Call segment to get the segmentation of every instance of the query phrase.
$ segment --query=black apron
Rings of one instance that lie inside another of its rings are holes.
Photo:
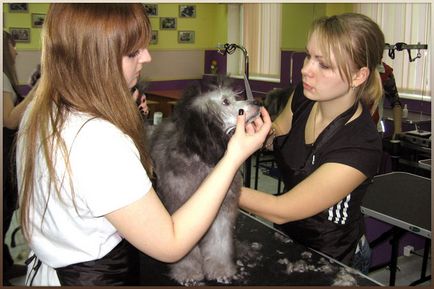
[[[330,223],[325,216],[325,211],[309,218],[280,225],[274,226],[287,234],[296,241],[314,249],[321,251],[346,264],[350,263],[353,257],[357,242],[360,238],[363,230],[354,230],[354,227],[346,227],[333,228],[334,224],[324,230],[331,230],[326,234],[321,229]],[[327,126],[307,152],[307,156],[301,166],[297,167],[291,167],[288,152],[295,149],[288,144],[289,134],[283,135],[275,138],[273,143],[276,162],[281,173],[285,186],[284,192],[287,192],[311,174],[319,165],[318,160],[321,154],[321,150],[340,129],[344,126],[357,110],[358,101],[354,105],[340,115]],[[300,112],[310,113],[309,106],[313,107],[313,102],[306,102],[296,109]],[[299,117],[293,120],[292,127],[300,126],[304,127],[303,117]],[[337,233],[347,237],[336,239]],[[332,244],[329,252],[327,243]]]
[[[138,250],[132,246],[124,239],[115,247],[102,258],[95,260],[72,264],[64,267],[54,268],[58,277],[60,285],[65,286],[135,286],[139,285],[140,279],[140,254]],[[42,263],[35,254],[33,255],[24,262],[28,267],[34,260],[34,262],[26,281],[26,286],[32,286],[33,281],[39,270]]]
[[[108,286],[135,286],[139,285],[139,276],[140,272],[139,267],[139,251],[123,239],[114,249],[101,259],[78,263],[59,268],[55,268],[61,285],[76,286]]]

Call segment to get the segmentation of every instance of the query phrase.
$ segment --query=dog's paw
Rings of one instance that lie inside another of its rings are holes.
[[[236,266],[233,264],[215,264],[215,263],[210,266],[210,264],[207,264],[205,271],[206,279],[210,280],[214,280],[219,283],[224,284],[230,284],[233,279],[233,278],[237,272]]]
[[[218,277],[216,280],[217,283],[224,284],[231,284],[233,277],[228,277],[224,276],[226,277]]]
[[[186,280],[178,281],[178,282],[180,285],[188,287],[193,286],[205,286],[205,282],[201,280],[188,279]]]
[[[170,277],[176,281],[180,284],[184,286],[196,286],[205,285],[203,281],[205,277],[201,271],[192,270],[192,268],[187,268],[185,267],[181,268],[177,267],[179,268],[172,268],[172,269],[170,273]]]

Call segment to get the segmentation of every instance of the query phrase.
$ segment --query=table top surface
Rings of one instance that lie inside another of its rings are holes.
[[[402,122],[410,124],[416,124],[420,123],[429,122],[431,121],[431,115],[419,112],[412,112],[408,111],[408,117],[406,118],[402,118]],[[393,122],[393,110],[386,107],[383,111],[383,118],[388,120],[392,120]]]
[[[380,284],[359,272],[344,265],[320,253],[294,242],[281,232],[259,220],[241,211],[237,220],[235,239],[237,274],[230,284],[224,284],[213,281],[204,281],[202,285],[216,286],[221,285],[256,285],[270,286],[289,285],[309,285],[313,286],[320,285],[326,286],[335,285],[348,285],[375,286]],[[167,276],[168,269],[167,265],[142,254],[141,259],[141,285],[179,285]]]
[[[172,90],[155,90],[145,91],[146,96],[147,95],[151,95],[163,97],[168,98],[174,100],[178,100],[182,97],[184,90],[180,89],[174,89]]]
[[[427,178],[413,174],[404,172],[393,172],[385,174],[374,176],[373,183],[369,186],[362,203],[362,212],[365,214],[385,222],[431,239],[431,180]]]

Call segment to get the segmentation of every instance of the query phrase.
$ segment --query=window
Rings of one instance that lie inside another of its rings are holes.
[[[275,3],[268,3],[266,4],[228,4],[228,42],[238,44],[245,47],[248,53],[249,59],[249,77],[258,79],[263,78],[280,80],[280,66],[281,23],[281,4]],[[228,57],[228,73],[234,76],[244,74],[245,66],[243,53],[237,50],[235,53]]]
[[[428,44],[428,50],[420,50],[421,57],[412,62],[409,61],[409,56],[407,51],[395,51],[395,58],[391,59],[388,55],[388,51],[386,49],[382,59],[393,68],[398,89],[401,97],[422,100],[430,100],[431,91],[430,74],[430,54],[428,53],[431,48],[432,43],[431,36],[431,5],[419,3],[415,4],[372,4],[356,4],[356,12],[364,14],[375,20],[382,29],[387,43],[393,45],[399,42],[403,42],[407,44]],[[411,50],[412,59],[418,54],[417,50]]]

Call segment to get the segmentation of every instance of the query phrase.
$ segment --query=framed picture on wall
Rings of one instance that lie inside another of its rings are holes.
[[[156,4],[143,4],[146,10],[148,16],[152,17],[154,16],[158,16],[158,5]]]
[[[41,28],[43,25],[45,18],[45,16],[47,15],[43,14],[32,13],[31,17],[32,21],[32,27],[35,28]]]
[[[195,41],[195,32],[193,31],[178,31],[178,42],[181,43],[194,43]]]
[[[158,30],[152,30],[151,39],[150,44],[157,44],[158,42]]]
[[[28,12],[28,3],[10,3],[9,6],[9,12],[25,13]]]
[[[177,21],[176,17],[160,17],[160,29],[172,29],[172,30],[177,28]]]
[[[188,18],[192,18],[196,17],[196,6],[194,5],[179,5],[179,17]]]
[[[13,39],[18,43],[26,43],[30,42],[30,28],[10,28],[9,31]]]

